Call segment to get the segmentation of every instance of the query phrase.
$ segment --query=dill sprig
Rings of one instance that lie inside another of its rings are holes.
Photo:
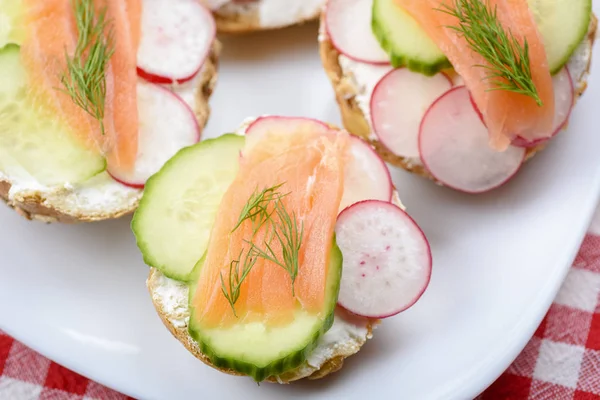
[[[256,190],[243,207],[237,222],[232,232],[236,230],[246,221],[252,221],[252,239],[243,241],[248,245],[248,250],[243,247],[237,260],[231,260],[229,267],[229,278],[226,283],[222,271],[220,275],[222,293],[228,301],[236,318],[235,304],[239,298],[241,286],[259,258],[270,261],[286,270],[290,275],[292,286],[292,292],[294,296],[294,285],[299,269],[299,252],[301,247],[304,230],[303,222],[299,228],[295,211],[290,215],[282,200],[290,193],[282,193],[278,191],[285,184],[282,183],[260,191]],[[266,223],[265,238],[263,242],[263,247],[259,247],[254,241],[258,232]],[[273,249],[272,244],[275,239],[280,244],[282,254],[279,258]]]
[[[106,90],[106,70],[110,59],[114,53],[114,38],[113,31],[106,18],[106,7],[96,13],[93,0],[73,0],[74,13],[78,32],[78,38],[75,53],[71,56],[66,52],[67,71],[61,76],[62,91],[71,97],[76,105],[100,122],[101,134],[105,135],[104,121]]]
[[[279,199],[275,204],[275,211],[278,218],[278,222],[273,221],[272,228],[272,236],[263,242],[264,248],[259,247],[253,242],[247,242],[251,247],[251,251],[256,257],[260,257],[270,261],[281,267],[289,273],[292,285],[292,294],[295,295],[294,288],[295,280],[298,274],[299,260],[299,253],[302,243],[304,228],[303,222],[299,228],[295,212],[290,215],[281,201]],[[282,254],[280,260],[276,255],[271,246],[272,240],[277,239],[281,248]]]
[[[241,285],[248,275],[256,262],[257,258],[252,256],[250,252],[246,252],[243,262],[242,257],[244,250],[243,248],[237,260],[232,260],[229,267],[229,276],[228,283],[229,291],[227,290],[224,278],[222,272],[220,275],[222,292],[230,304],[234,314],[237,317],[235,309],[235,304],[239,298]],[[242,268],[239,267],[241,262]]]
[[[232,230],[233,233],[245,220],[251,220],[253,224],[253,237],[262,226],[270,217],[273,211],[269,212],[267,207],[274,201],[279,200],[290,193],[282,194],[277,191],[285,183],[282,183],[260,191],[256,190],[251,196],[248,201],[244,206],[241,212],[237,223]]]
[[[489,73],[486,78],[492,82],[493,86],[487,90],[505,90],[525,95],[533,98],[539,106],[543,106],[531,74],[528,43],[526,38],[522,46],[510,30],[506,30],[500,22],[497,16],[497,7],[492,8],[488,0],[465,0],[456,0],[454,8],[444,3],[439,10],[457,18],[459,22],[458,26],[447,26],[464,37],[471,49],[482,56],[490,65],[475,65],[487,69]]]

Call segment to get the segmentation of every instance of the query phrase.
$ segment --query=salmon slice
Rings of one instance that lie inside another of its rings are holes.
[[[141,0],[104,0],[107,12],[107,17],[112,23],[114,35],[114,52],[108,68],[107,89],[105,107],[105,124],[108,138],[112,141],[107,152],[107,160],[109,168],[127,171],[132,170],[136,160],[139,124],[137,105],[137,50],[140,38]]]
[[[234,315],[231,306],[222,292],[221,275],[228,283],[231,262],[240,258],[240,253],[247,252],[249,239],[262,248],[267,240],[279,259],[283,253],[278,241],[272,239],[264,225],[252,239],[252,223],[248,220],[232,232],[243,208],[252,194],[263,189],[283,184],[277,191],[289,194],[282,199],[288,213],[297,217],[299,230],[303,224],[302,245],[299,252],[299,266],[293,294],[290,274],[278,265],[259,257],[241,287],[239,300],[235,303],[236,314],[242,321],[259,321],[271,324],[283,324],[292,320],[296,311],[302,309],[312,313],[319,312],[325,300],[325,294],[328,265],[338,208],[343,194],[343,174],[349,143],[347,134],[330,135],[312,131],[270,133],[260,139],[259,143],[246,147],[240,159],[240,172],[222,199],[214,226],[203,266],[201,270],[193,300],[196,316],[209,326],[223,326],[239,321]],[[281,222],[274,214],[274,221]]]
[[[55,88],[62,88],[61,77],[67,67],[65,54],[74,54],[77,40],[77,31],[73,16],[73,12],[71,2],[67,0],[49,0],[45,1],[31,0],[24,0],[23,4],[27,10],[25,21],[27,31],[21,50],[21,56],[23,64],[29,75],[31,93],[34,97],[34,101],[66,122],[73,132],[79,137],[91,148],[102,151],[103,143],[100,133],[99,123],[77,106],[69,96]]]
[[[554,92],[545,50],[542,39],[528,5],[527,0],[484,0],[489,7],[496,7],[498,19],[506,31],[510,31],[522,45],[526,39],[529,47],[530,67],[533,80],[543,105],[539,107],[533,98],[524,95],[502,90],[491,90],[495,85],[487,78],[489,70],[476,65],[489,65],[483,56],[471,50],[466,41],[460,34],[451,28],[458,26],[458,20],[453,16],[438,10],[445,4],[453,7],[457,0],[396,0],[397,4],[409,12],[420,24],[448,58],[454,68],[463,78],[485,120],[490,133],[491,146],[499,150],[505,149],[516,135],[522,136],[530,140],[551,136],[554,113]]]
[[[62,86],[61,78],[67,70],[66,55],[73,55],[77,44],[78,34],[71,0],[24,0],[26,10],[26,25],[27,33],[21,51],[23,64],[29,75],[31,86],[37,100],[66,122],[70,129],[90,147],[106,154],[109,167],[129,169],[133,167],[137,153],[138,123],[136,81],[136,53],[140,35],[141,0],[99,0],[94,3],[98,10],[105,6],[114,34],[115,52],[110,61],[106,74],[107,89],[105,105],[105,135],[102,135],[99,122],[74,103],[71,97],[59,90]]]

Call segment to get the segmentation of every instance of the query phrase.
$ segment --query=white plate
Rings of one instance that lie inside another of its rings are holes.
[[[345,369],[325,380],[285,386],[264,384],[259,387],[249,379],[231,377],[212,370],[192,357],[166,330],[155,313],[145,287],[146,269],[129,230],[129,219],[89,225],[70,226],[29,223],[4,207],[0,208],[0,328],[54,360],[93,379],[132,396],[147,399],[228,398],[261,399],[310,396],[314,398],[366,398],[367,394],[405,399],[463,399],[475,396],[500,375],[524,346],[547,310],[575,255],[593,211],[600,189],[600,141],[597,106],[600,102],[600,88],[595,78],[574,113],[568,134],[562,134],[506,187],[480,197],[459,194],[396,170],[394,179],[406,206],[430,238],[434,256],[434,272],[429,290],[414,308],[384,323],[360,354],[348,360]],[[317,57],[315,24],[298,28],[225,41],[220,80],[212,105],[214,111],[206,137],[233,130],[245,117],[267,113],[310,116],[339,123],[338,112],[331,89]],[[593,66],[598,78],[600,62]]]

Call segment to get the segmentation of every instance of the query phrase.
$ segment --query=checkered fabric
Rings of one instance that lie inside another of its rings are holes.
[[[565,400],[569,399],[580,400],[600,399],[600,236],[590,233],[585,239],[578,255],[554,303],[540,326],[523,351],[505,373],[480,396],[481,400],[498,399]]]
[[[47,359],[0,331],[0,400],[125,400],[129,398],[81,376]]]
[[[576,259],[554,303],[532,339],[508,370],[480,396],[480,400],[572,400],[600,400],[600,215],[597,225],[586,238]],[[0,331],[0,400],[124,400],[129,398],[83,377],[47,359]]]

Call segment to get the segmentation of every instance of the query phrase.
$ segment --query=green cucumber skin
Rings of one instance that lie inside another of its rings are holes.
[[[388,37],[388,33],[383,25],[380,21],[380,19],[377,5],[379,0],[374,0],[371,24],[372,30],[380,45],[389,56],[390,58],[390,62],[394,68],[405,67],[414,72],[420,73],[428,76],[432,76],[444,69],[452,68],[450,61],[444,56],[430,63],[425,63],[405,56],[396,52],[393,43]]]
[[[426,63],[401,54],[395,50],[393,42],[390,38],[390,32],[387,31],[378,14],[378,4],[384,0],[374,0],[373,4],[372,31],[382,47],[389,55],[391,64],[396,68],[405,67],[412,71],[431,76],[447,68],[452,68],[452,64],[445,57],[435,61]],[[576,0],[568,5],[575,7],[584,7],[583,11],[586,19],[568,25],[568,29],[577,29],[577,33],[573,35],[567,45],[553,37],[553,26],[540,31],[549,55],[553,46],[564,46],[558,53],[563,55],[561,57],[549,59],[549,65],[550,73],[554,75],[561,71],[564,66],[568,63],[573,54],[585,37],[588,31],[591,19],[592,11],[592,0]],[[529,0],[530,7],[535,11],[537,6],[535,0]],[[539,1],[542,3],[551,4],[554,0]]]
[[[189,335],[197,342],[202,352],[217,368],[230,369],[253,378],[256,382],[260,382],[271,376],[277,376],[300,366],[307,358],[310,353],[316,348],[318,341],[331,327],[334,321],[335,311],[339,293],[342,270],[342,254],[335,241],[335,234],[330,257],[330,270],[328,278],[329,286],[327,292],[332,298],[326,300],[327,306],[327,314],[318,330],[309,339],[307,343],[299,349],[293,350],[284,357],[274,360],[265,367],[259,367],[251,363],[229,357],[222,357],[213,350],[203,337],[201,333],[201,327],[196,326],[193,309],[191,302],[193,295],[192,289],[196,285],[190,285],[190,318],[188,328]]]
[[[194,276],[195,266],[191,271],[182,274],[177,272],[173,268],[158,261],[149,249],[150,246],[144,241],[144,227],[142,221],[144,212],[156,186],[160,186],[160,181],[161,173],[169,169],[178,161],[180,157],[195,151],[200,146],[204,147],[212,145],[219,141],[239,141],[243,143],[244,139],[242,136],[234,134],[226,134],[217,138],[205,140],[191,146],[180,149],[170,160],[165,163],[157,173],[150,177],[146,183],[144,193],[137,209],[134,214],[131,224],[131,228],[136,239],[136,243],[142,254],[144,263],[149,266],[158,269],[168,278],[182,282],[189,282]]]

